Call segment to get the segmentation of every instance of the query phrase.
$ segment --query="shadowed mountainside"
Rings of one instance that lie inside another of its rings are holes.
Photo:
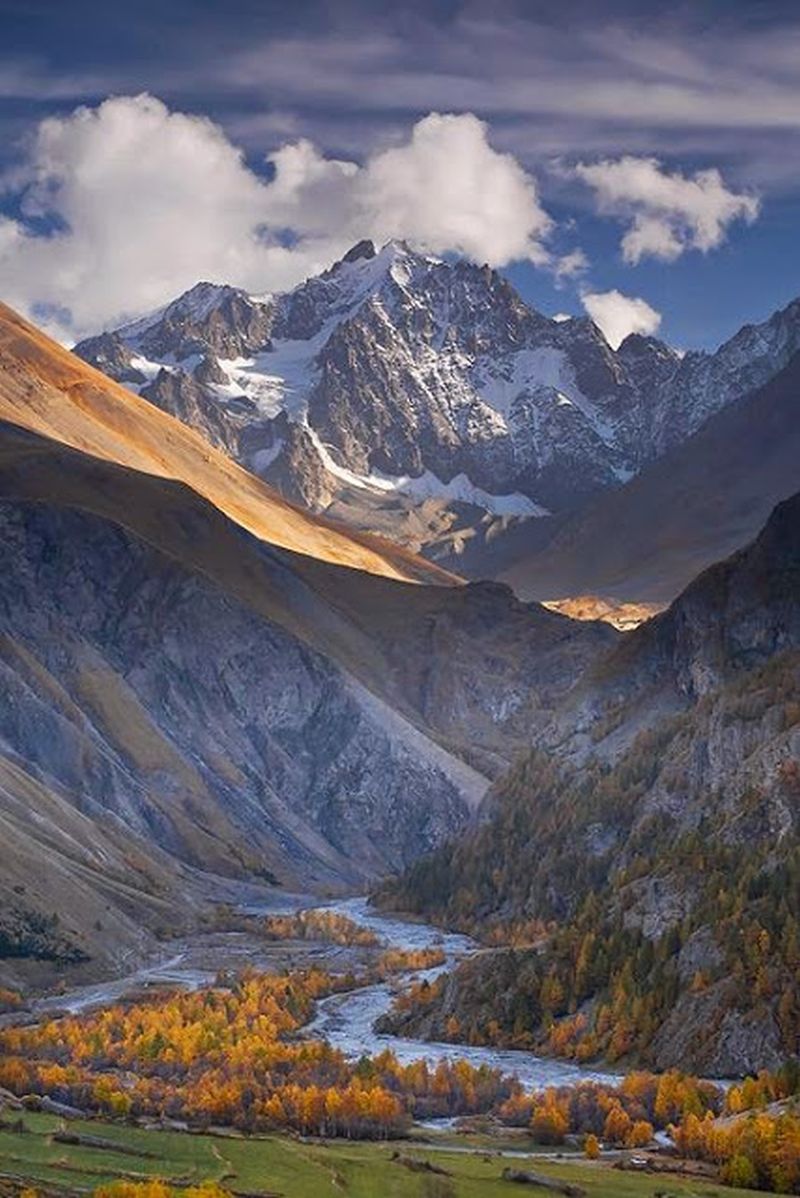
[[[184,483],[137,471],[78,451],[13,425],[0,425],[0,521],[3,527],[0,620],[5,694],[0,737],[3,778],[0,813],[16,851],[1,863],[6,932],[24,948],[41,925],[44,955],[124,955],[146,935],[134,922],[163,923],[198,890],[193,871],[275,880],[296,888],[337,889],[409,862],[459,827],[479,801],[491,776],[507,765],[529,728],[614,634],[603,626],[583,625],[518,602],[503,586],[414,586],[275,548],[245,531]],[[21,878],[52,861],[59,886],[32,892]]]
[[[796,1050],[800,1007],[797,979],[800,876],[800,504],[800,494],[778,506],[753,544],[702,574],[666,611],[627,636],[589,668],[534,737],[534,746],[492,790],[484,806],[484,820],[387,889],[388,899],[443,920],[485,931],[493,926],[538,928],[542,949],[480,957],[459,970],[435,1002],[412,1014],[409,1027],[439,1037],[452,1019],[463,1035],[527,1043],[581,1058],[635,1059],[719,1075],[776,1066]]]

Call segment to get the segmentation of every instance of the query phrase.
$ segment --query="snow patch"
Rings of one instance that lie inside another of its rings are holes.
[[[272,419],[283,411],[293,420],[300,419],[306,410],[308,392],[313,384],[315,366],[314,360],[321,347],[320,334],[311,340],[279,341],[274,344],[274,348],[249,359],[226,359],[219,362],[237,393],[242,394],[253,400],[262,415]]]
[[[143,386],[153,382],[160,372],[164,370],[170,373],[175,373],[177,368],[166,363],[162,362],[156,362],[148,359],[141,354],[131,358],[130,364],[132,368],[145,376],[145,383],[138,386]]]
[[[390,476],[378,471],[365,475],[358,474],[340,465],[332,455],[331,448],[324,443],[314,429],[306,423],[305,428],[326,470],[341,481],[360,489],[387,494],[402,494],[419,502],[430,499],[452,502],[461,502],[477,506],[496,516],[538,517],[548,515],[549,511],[519,492],[501,495],[494,495],[476,486],[465,473],[460,473],[446,484],[428,469],[420,476]]]
[[[385,490],[402,492],[418,501],[434,499],[471,504],[499,516],[538,517],[548,515],[548,510],[537,504],[528,497],[518,492],[497,495],[490,493],[475,485],[465,473],[460,473],[446,484],[433,473],[427,469],[420,477],[404,476],[387,476],[379,472],[369,475],[369,483],[377,483]]]
[[[512,404],[521,394],[534,392],[543,388],[550,389],[556,394],[558,406],[572,405],[581,413],[598,437],[609,447],[616,446],[616,432],[613,426],[593,402],[578,388],[573,368],[566,353],[560,349],[549,345],[531,349],[523,349],[498,364],[490,360],[482,362],[475,368],[474,375],[480,396],[488,404],[503,414],[507,414]]]
[[[499,362],[490,359],[479,362],[473,373],[479,396],[490,406],[506,417],[515,401],[522,393],[548,388],[582,410],[585,406],[594,407],[577,387],[572,367],[564,351],[554,346],[541,346],[536,348],[520,350]]]

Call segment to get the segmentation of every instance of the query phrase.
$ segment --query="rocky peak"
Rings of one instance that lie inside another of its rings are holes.
[[[376,249],[374,244],[371,240],[363,239],[356,243],[343,257],[341,261],[345,264],[363,259],[370,259],[376,257]]]
[[[83,356],[105,374],[119,381],[135,385],[143,384],[146,380],[144,374],[133,365],[134,353],[118,332],[105,332],[82,343]]]
[[[273,305],[270,297],[255,299],[241,289],[202,281],[151,317],[125,327],[120,332],[126,343],[135,347],[147,358],[157,361],[171,358],[179,362],[196,355],[204,356],[208,354],[223,358],[237,358],[268,348],[273,317]],[[82,356],[86,356],[86,342],[77,347]]]
[[[244,291],[226,284],[217,284],[206,281],[200,281],[170,304],[164,311],[164,317],[175,319],[184,315],[200,320],[234,296],[238,296],[246,300],[247,296]]]
[[[681,358],[677,351],[659,339],[632,332],[619,346],[616,353],[617,359],[623,363],[630,379],[646,399],[661,393],[680,365]]]
[[[330,269],[317,276],[312,276],[292,291],[276,299],[274,337],[289,340],[311,340],[341,321],[350,317],[372,298],[393,287],[405,278],[404,261],[409,253],[398,243],[388,243],[377,253],[372,242],[362,241],[355,246]]]
[[[652,356],[669,358],[671,360],[679,360],[679,356],[675,350],[657,338],[637,333],[630,333],[619,346],[617,352],[621,357],[629,357],[633,359]]]
[[[761,324],[746,325],[714,352],[693,352],[685,355],[669,379],[664,400],[652,412],[653,423],[649,434],[656,456],[684,440],[701,426],[709,417],[736,400],[764,385],[782,370],[800,349],[800,299],[796,299]]]

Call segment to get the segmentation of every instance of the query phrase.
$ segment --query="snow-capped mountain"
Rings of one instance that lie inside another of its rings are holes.
[[[153,315],[77,345],[76,353],[191,425],[292,498],[424,546],[469,534],[499,519],[532,517],[573,507],[597,492],[629,480],[648,462],[695,431],[711,414],[773,375],[800,346],[800,302],[760,326],[744,329],[714,354],[679,354],[656,339],[631,336],[615,352],[590,319],[551,320],[526,305],[508,282],[495,271],[463,260],[448,263],[391,242],[378,251],[365,240],[329,270],[285,294],[254,296],[232,287],[203,282]]]

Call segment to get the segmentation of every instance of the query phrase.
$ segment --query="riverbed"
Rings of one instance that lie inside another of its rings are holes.
[[[308,1036],[325,1040],[349,1056],[374,1055],[389,1048],[403,1064],[422,1059],[434,1064],[442,1060],[466,1060],[475,1066],[485,1065],[517,1077],[526,1089],[573,1084],[583,1080],[601,1080],[613,1084],[621,1079],[617,1076],[581,1068],[569,1062],[539,1057],[530,1052],[425,1041],[376,1032],[373,1027],[377,1019],[389,1010],[398,981],[394,980],[332,996],[319,1002],[315,1019],[307,1027]],[[477,942],[464,935],[446,932],[434,926],[375,911],[365,898],[357,897],[326,904],[326,909],[333,910],[372,930],[388,945],[396,949],[413,950],[435,947],[443,949],[445,961],[440,967],[407,975],[401,981],[433,979],[479,949]]]
[[[526,1089],[574,1084],[582,1080],[603,1080],[612,1084],[620,1078],[523,1051],[423,1041],[375,1032],[374,1023],[389,1010],[398,987],[427,978],[431,980],[480,949],[469,936],[446,932],[434,926],[375,911],[362,896],[313,905],[306,896],[286,895],[272,899],[269,906],[254,904],[241,907],[245,915],[287,913],[314,906],[334,911],[375,932],[385,946],[402,950],[441,948],[446,960],[436,968],[404,974],[388,982],[365,986],[319,1001],[315,1017],[304,1031],[309,1038],[323,1039],[353,1059],[390,1049],[403,1064],[424,1059],[434,1066],[438,1061],[462,1059],[516,1076]],[[213,984],[220,969],[229,970],[247,966],[259,970],[318,967],[334,972],[357,971],[360,964],[367,964],[369,954],[332,944],[266,942],[235,932],[219,932],[172,943],[162,958],[121,978],[38,1000],[32,1007],[35,1015],[48,1015],[58,1011],[79,1012],[111,1004],[125,996],[151,987],[170,986],[197,989]]]

